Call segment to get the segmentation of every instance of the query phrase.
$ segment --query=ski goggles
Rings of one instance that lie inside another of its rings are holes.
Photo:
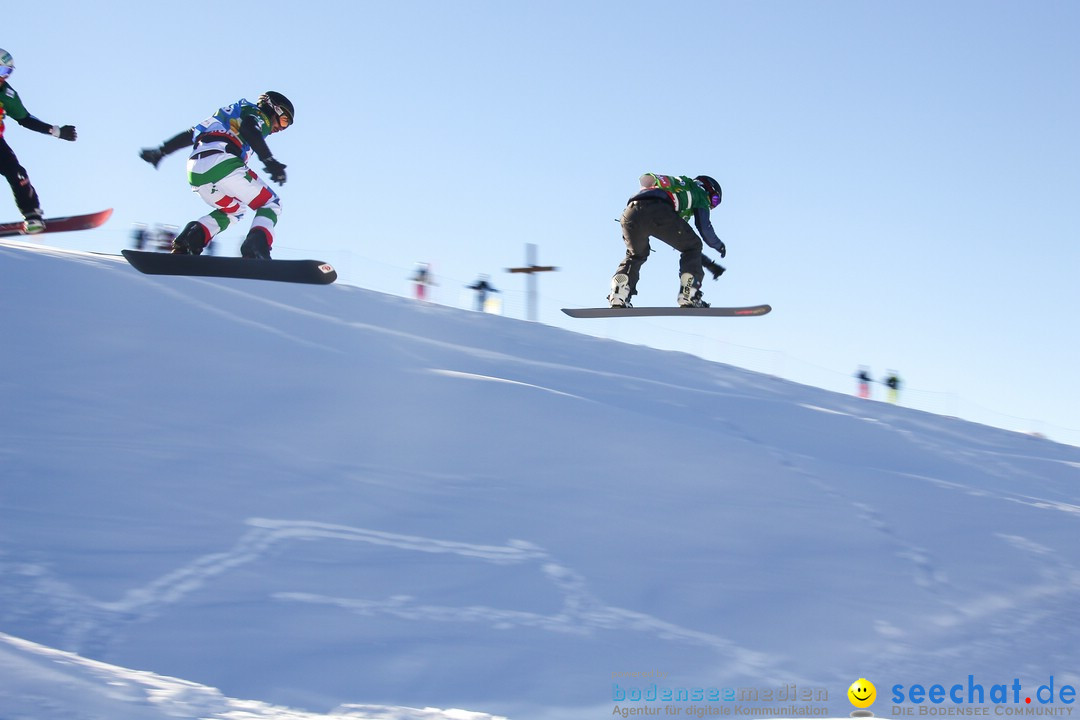
[[[287,112],[282,108],[270,102],[269,104],[275,115],[278,129],[282,130],[285,129],[291,125],[291,118]]]
[[[0,79],[5,79],[10,76],[15,67],[6,65],[0,65]]]

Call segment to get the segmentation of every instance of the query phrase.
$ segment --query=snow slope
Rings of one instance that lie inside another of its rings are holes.
[[[354,288],[142,276],[117,258],[2,242],[0,263],[0,718],[294,717],[328,714],[392,718],[508,716],[517,720],[611,717],[614,679],[649,670],[676,686],[817,686],[830,688],[830,712],[847,716],[846,688],[861,676],[882,684],[950,681],[968,676],[1076,684],[1080,676],[1080,448],[827,392],[679,354],[611,342],[536,324],[431,305]],[[408,707],[468,708],[478,715],[411,711]]]
[[[316,714],[255,701],[245,701],[224,697],[216,689],[143,671],[133,671],[46,647],[0,633],[0,670],[3,674],[3,684],[0,688],[0,704],[6,720],[52,717],[59,718],[107,718],[111,720],[173,718],[229,718],[249,720],[504,720],[487,714],[459,710],[443,711],[431,708],[384,707],[350,704],[335,708],[331,714]]]

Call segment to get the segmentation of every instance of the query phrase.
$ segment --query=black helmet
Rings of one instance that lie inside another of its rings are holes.
[[[278,92],[274,91],[268,91],[259,96],[257,104],[262,111],[268,115],[272,120],[276,118],[279,120],[279,127],[283,129],[293,124],[294,120],[294,111],[292,103],[285,96]]]
[[[722,200],[722,190],[720,184],[714,179],[708,176],[700,175],[694,179],[701,184],[710,198],[710,203],[712,208],[718,207]]]

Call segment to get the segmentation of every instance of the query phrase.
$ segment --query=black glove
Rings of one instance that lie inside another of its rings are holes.
[[[77,137],[76,128],[71,125],[66,125],[59,128],[59,137],[64,140],[69,141],[75,141]]]
[[[286,180],[285,165],[272,157],[267,157],[263,162],[265,171],[269,176],[271,180],[280,185],[284,184]]]
[[[140,151],[139,156],[145,161],[152,165],[156,169],[164,156],[163,152],[158,148],[145,148]]]
[[[726,248],[725,244],[721,241],[715,249],[719,252],[721,258],[726,258]]]
[[[726,270],[725,268],[706,256],[703,256],[703,268],[711,274],[716,281]]]

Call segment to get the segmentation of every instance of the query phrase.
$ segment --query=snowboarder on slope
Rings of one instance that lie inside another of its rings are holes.
[[[246,258],[270,259],[275,227],[281,211],[281,203],[277,194],[247,166],[252,150],[258,156],[271,180],[280,185],[286,182],[285,165],[274,158],[266,142],[267,136],[293,125],[294,111],[292,103],[281,93],[269,91],[259,96],[255,104],[243,99],[220,109],[197,125],[181,132],[158,147],[141,149],[140,157],[156,168],[163,157],[181,149],[194,146],[187,164],[189,184],[213,210],[198,220],[188,223],[173,242],[173,253],[199,255],[216,235],[241,219],[245,207],[255,210],[255,217],[241,248],[241,255]]]
[[[16,156],[4,138],[4,118],[9,117],[28,129],[69,141],[75,141],[77,136],[75,127],[71,125],[57,126],[46,123],[28,113],[16,92],[6,81],[15,68],[11,54],[0,48],[0,170],[10,185],[17,205],[24,218],[23,232],[29,234],[41,233],[45,227],[38,194],[28,178],[27,171],[20,164]]]
[[[722,188],[712,177],[700,175],[693,179],[686,176],[671,176],[648,173],[640,177],[641,190],[629,199],[621,220],[623,239],[627,249],[625,258],[619,265],[611,282],[611,292],[607,299],[611,307],[631,307],[630,299],[636,294],[640,268],[650,253],[649,238],[656,237],[680,252],[680,290],[677,300],[679,307],[708,307],[700,295],[703,276],[702,240],[725,257],[726,247],[713,230],[710,219],[710,211],[718,206],[722,199]],[[700,235],[695,234],[687,221],[692,215]],[[720,275],[710,268],[716,278]]]

